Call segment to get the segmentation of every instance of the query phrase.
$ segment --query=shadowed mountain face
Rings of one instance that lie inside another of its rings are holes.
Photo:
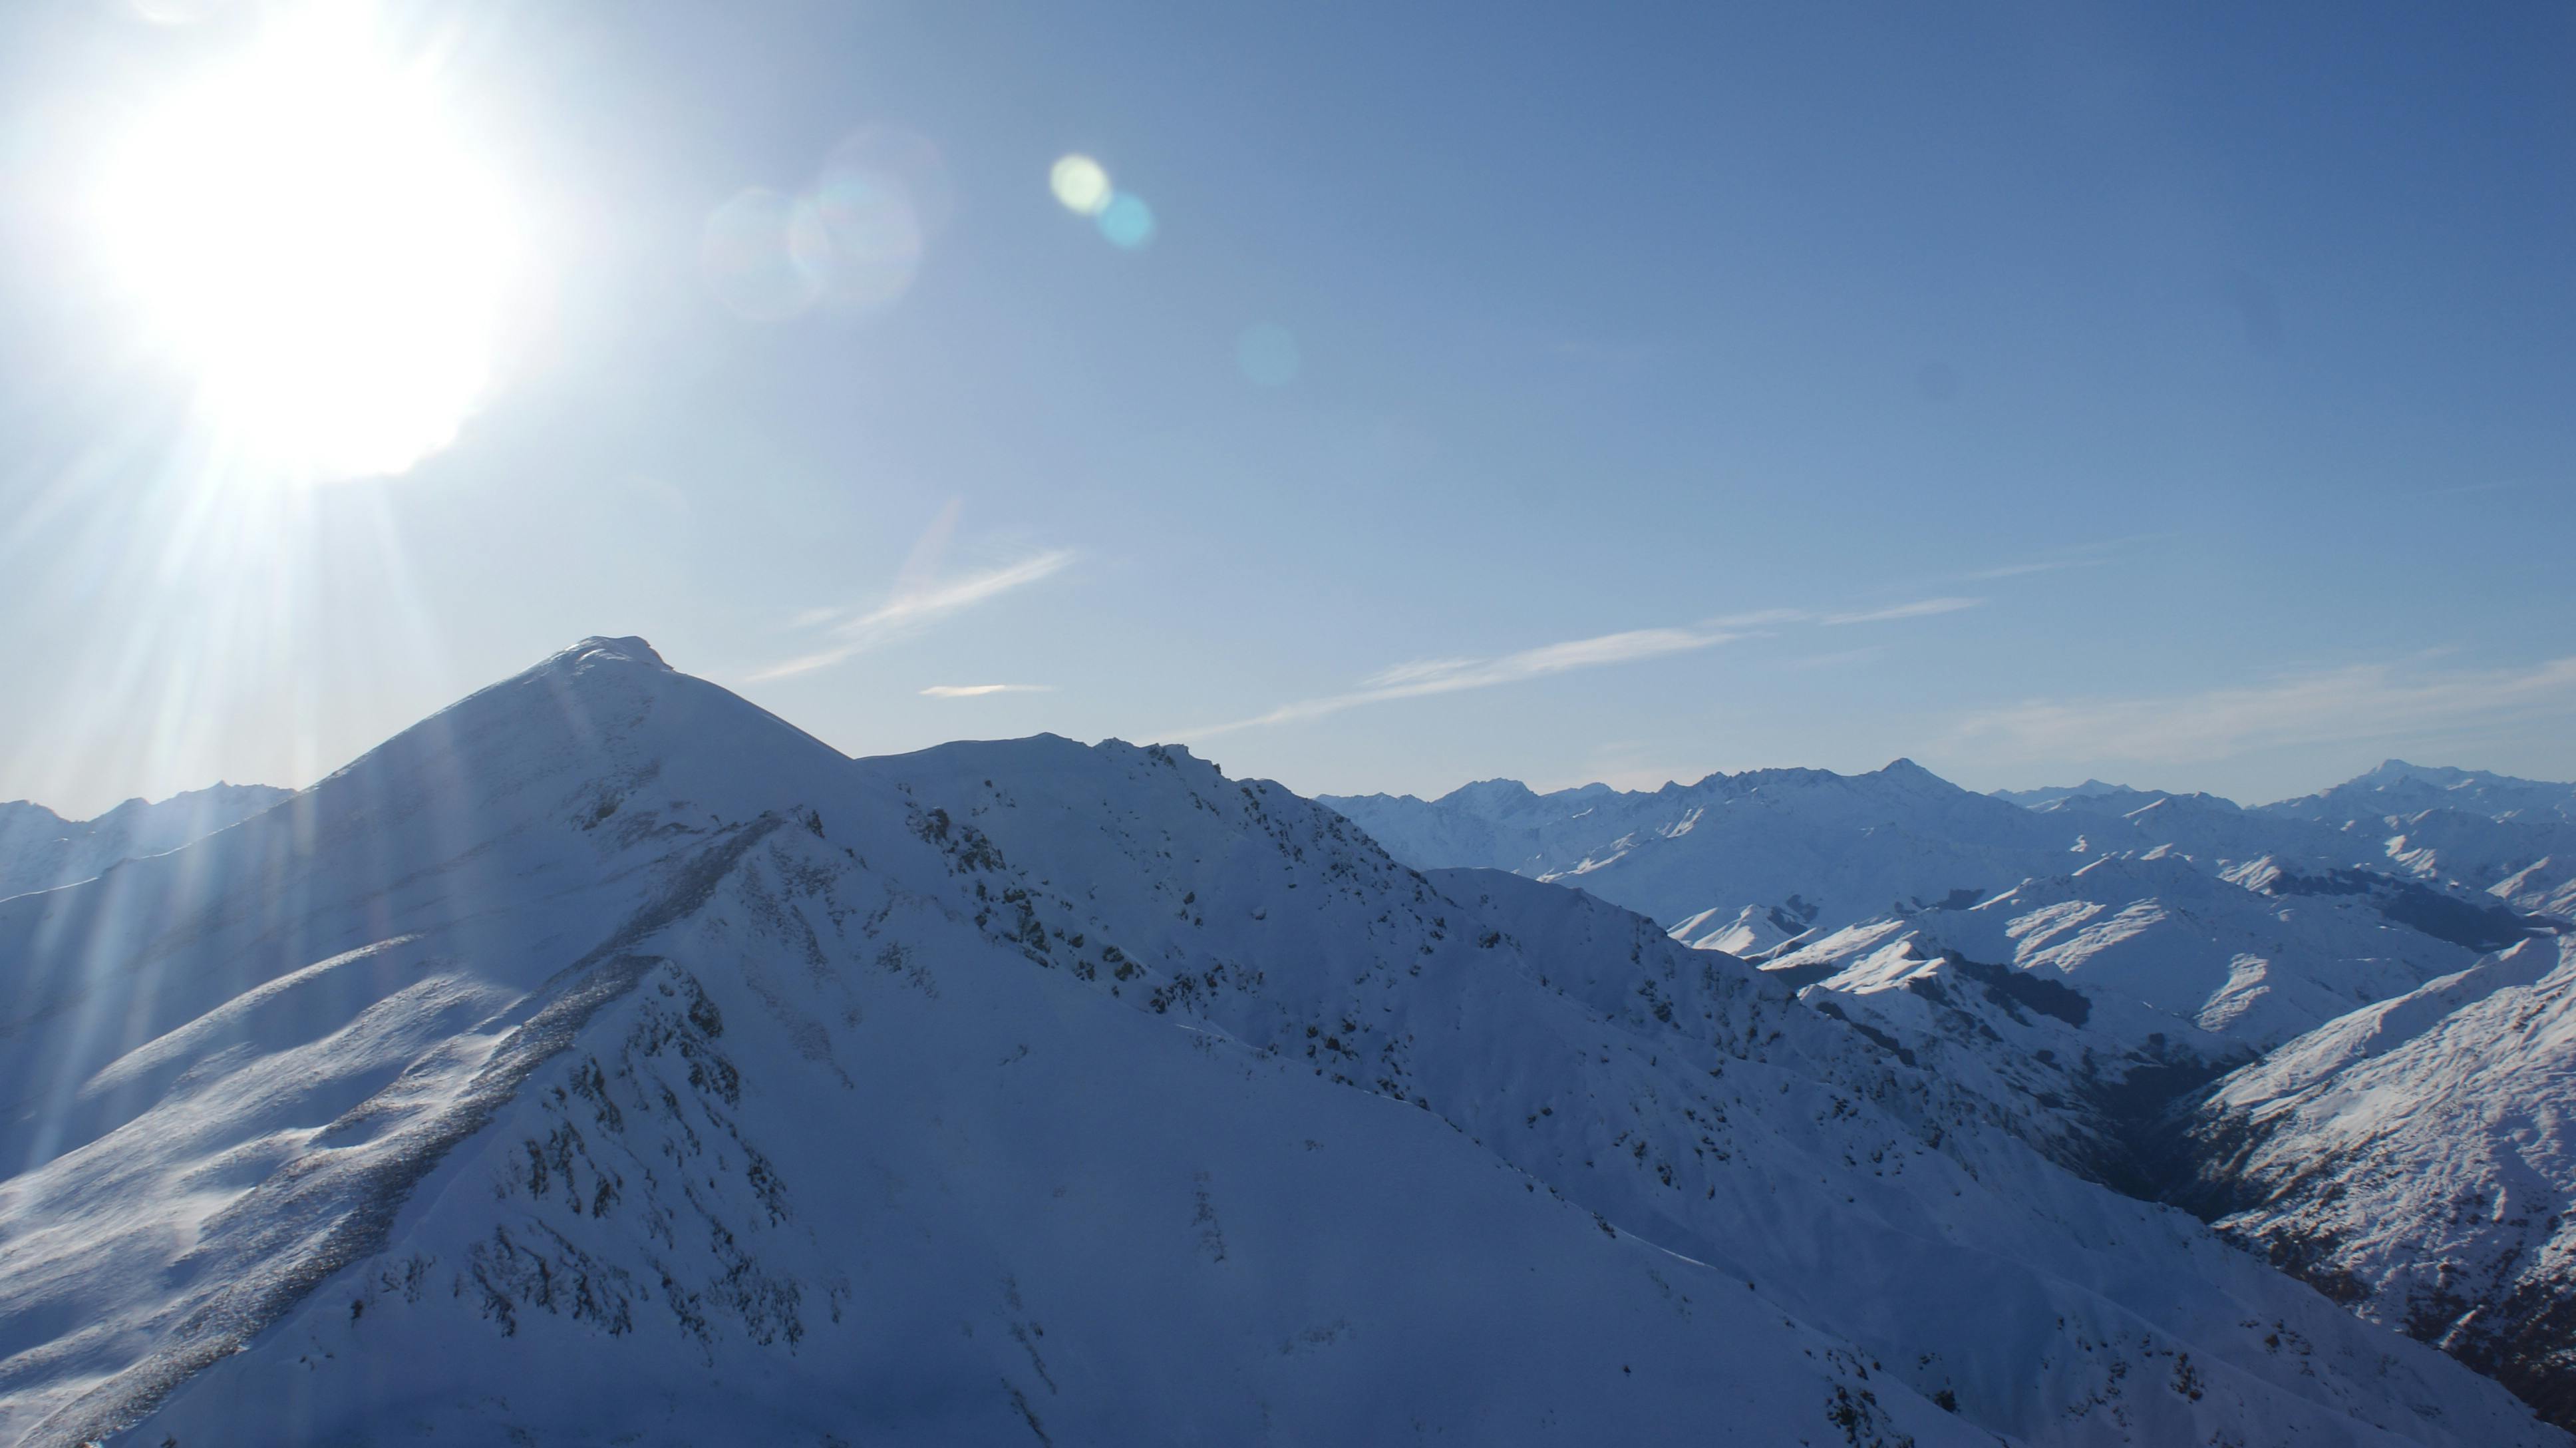
[[[1686,948],[1637,915],[1501,872],[1412,870],[1332,812],[1170,750],[1038,738],[855,762],[624,639],[586,643],[432,717],[270,814],[84,883],[0,905],[0,1441],[224,1442],[459,1441],[1371,1441],[1409,1430],[1487,1441],[1749,1442],[2563,1444],[2506,1393],[2431,1350],[2348,1315],[2173,1211],[2117,1196],[2050,1163],[1984,1093],[1918,1070],[1727,953]]]
[[[2508,1384],[2558,1422],[2576,1421],[2576,1117],[2567,1086],[2576,1079],[2576,936],[2528,941],[2396,999],[2352,1013],[2284,1046],[2223,1082],[2191,1125],[2201,1161],[2196,1203],[2227,1231],[2366,1315],[2437,1343]]]

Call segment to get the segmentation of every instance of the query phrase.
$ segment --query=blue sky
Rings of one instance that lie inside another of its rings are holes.
[[[275,14],[204,0],[206,18],[158,24],[103,3],[13,7],[0,21],[0,786],[78,814],[223,778],[304,784],[416,718],[587,633],[633,634],[854,754],[1029,732],[1169,740],[1304,791],[1440,791],[1480,776],[1638,784],[1767,764],[1869,769],[1903,754],[1975,788],[2104,778],[2266,799],[2319,787],[2390,756],[2576,778],[2576,637],[2566,579],[2576,427],[2576,12],[2563,7],[1836,7],[492,5],[388,17],[387,44],[432,56],[459,136],[506,194],[529,277],[500,374],[450,445],[389,478],[286,488],[207,463],[188,422],[191,380],[151,352],[99,268],[89,174],[151,99],[257,42]],[[746,318],[738,277],[708,274],[709,220],[748,188],[804,193],[852,136],[873,135],[921,236],[852,304]],[[1145,243],[1122,248],[1049,192],[1051,166],[1087,154],[1154,218]]]

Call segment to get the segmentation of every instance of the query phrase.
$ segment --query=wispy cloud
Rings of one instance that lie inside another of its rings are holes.
[[[980,697],[994,694],[1046,692],[1052,691],[1055,686],[1040,684],[1009,683],[970,685],[936,685],[923,688],[920,692],[922,696],[941,699]]]
[[[916,541],[886,601],[874,609],[847,614],[839,610],[808,610],[793,621],[798,628],[829,627],[829,644],[751,674],[759,682],[826,668],[961,611],[1056,574],[1075,559],[1071,550],[1049,550],[977,572],[942,576],[938,569],[959,514],[959,504],[951,502]]]
[[[1826,615],[1817,621],[1825,625],[1836,626],[1902,620],[1950,613],[1980,607],[1986,600],[1979,598],[1957,597],[1938,597],[1871,610]]]
[[[1363,688],[1385,688],[1441,676],[1473,667],[1480,661],[1472,657],[1414,661],[1395,665],[1363,681]]]
[[[1724,616],[1704,621],[1701,626],[1705,628],[1725,630],[1753,630],[1812,621],[1815,616],[1807,610],[1787,608],[1774,608]]]
[[[2173,763],[2225,758],[2267,747],[2363,741],[2538,714],[2576,713],[2576,655],[2517,669],[2427,671],[2411,663],[2377,663],[2288,675],[2257,685],[2173,695],[2115,699],[2033,700],[1972,716],[1959,724],[1955,741],[1960,748],[2009,755]]]
[[[1495,657],[1428,660],[1399,665],[1379,673],[1351,692],[1290,703],[1255,717],[1180,732],[1171,736],[1175,741],[1194,741],[1250,728],[1314,719],[1379,702],[1497,686],[1577,670],[1665,656],[1720,645],[1742,635],[1721,630],[1658,628],[1623,632],[1543,646]]]
[[[894,597],[877,608],[832,625],[833,643],[822,649],[773,665],[752,675],[755,680],[766,680],[806,673],[835,664],[950,615],[1055,574],[1074,559],[1070,550],[1051,550],[1003,566],[934,583]]]
[[[2097,565],[2108,561],[2103,556],[2091,556],[2037,560],[1989,568],[1960,575],[1964,581],[1991,581]]]
[[[1161,736],[1177,742],[1197,741],[1242,730],[1314,719],[1381,702],[1509,684],[1572,671],[1689,652],[1748,638],[1769,637],[1774,629],[1796,625],[1847,625],[1911,619],[1978,607],[1984,599],[1944,597],[1862,611],[1829,613],[1793,608],[1773,608],[1721,616],[1692,626],[1641,629],[1548,645],[1493,657],[1446,657],[1400,662],[1364,679],[1349,692],[1293,702],[1252,717]],[[1872,651],[1858,650],[1826,658],[1837,663]]]

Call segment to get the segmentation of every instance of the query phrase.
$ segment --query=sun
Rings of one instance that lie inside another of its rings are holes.
[[[107,164],[98,199],[105,260],[152,343],[195,375],[198,415],[230,457],[260,475],[291,481],[330,481],[400,473],[449,444],[495,381],[518,269],[519,239],[502,193],[458,139],[427,72],[386,56],[358,6],[317,6],[271,31],[255,47],[148,110]]]

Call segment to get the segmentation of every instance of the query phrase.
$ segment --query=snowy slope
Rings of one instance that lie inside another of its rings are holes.
[[[2576,823],[2536,818],[2495,818],[2445,807],[2380,821],[2388,867],[2420,879],[2457,881],[2482,890],[2517,910],[2576,920]]]
[[[292,794],[271,786],[220,784],[155,802],[131,799],[93,820],[68,822],[43,806],[23,801],[0,803],[0,898],[92,878],[120,860],[166,852],[267,810]]]
[[[1001,862],[858,766],[623,641],[596,641],[427,722],[312,791],[309,810],[0,911],[0,966],[10,971],[8,1160],[28,1163],[0,1192],[0,1421],[12,1441],[59,1442],[145,1416],[132,1441],[325,1441],[363,1426],[382,1436],[607,1442],[892,1436],[949,1441],[1365,1440],[1416,1426],[1501,1439],[1675,1441],[1724,1411],[1776,1442],[1983,1441],[1744,1284],[1615,1232],[1420,1111],[1120,1002],[1109,979],[1046,971],[988,927]]]
[[[2576,919],[2576,786],[2452,768],[2429,768],[2392,760],[2369,773],[2318,794],[2260,807],[2267,818],[2307,820],[2335,827],[2355,837],[2379,841],[2385,867],[2431,882],[2452,882],[2486,892],[2519,911]]]
[[[2210,1159],[2202,1187],[2223,1228],[2370,1316],[2437,1344],[2492,1373],[2561,1423],[2576,1419],[2576,1062],[2576,937],[2529,941],[2400,998],[2351,1013],[2294,1041],[2222,1083],[2196,1128]]]
[[[2562,814],[2571,787],[2397,762],[2316,797],[2248,810],[2224,799],[2088,784],[2003,797],[1970,797],[1902,763],[1868,776],[1773,770],[1628,795],[1598,787],[1540,796],[1499,780],[1433,802],[1377,797],[1333,802],[1415,864],[1494,863],[1580,887],[1668,922],[1677,941],[1752,957],[1808,1004],[1983,1103],[1987,1114],[2060,1163],[2126,1191],[2215,1211],[2236,1200],[2194,1185],[2212,1151],[2229,1160],[2220,1135],[2187,1132],[2191,1111],[2218,1075],[2348,1012],[2401,997],[2491,951],[2567,928],[2576,908],[2576,835]],[[2542,1312],[2517,1278],[2492,1274],[2453,1305],[2474,1321]],[[2299,1164],[2303,1137],[2265,1165],[2331,1193],[2338,1168],[2332,1156]],[[2484,1364],[2499,1360],[2468,1333],[2438,1339]],[[1485,855],[1443,853],[1500,839]]]
[[[1594,788],[1543,796],[1493,781],[1431,803],[1375,797],[1331,802],[1370,829],[1392,829],[1395,854],[1422,866],[1525,860],[1523,874],[1571,885],[1670,922],[1675,939],[1760,960],[1793,984],[1845,994],[1915,993],[1872,1002],[1872,1027],[1922,1045],[1909,1031],[1954,1038],[1944,1068],[1954,1079],[2017,1083],[2001,1105],[2016,1116],[2029,1096],[2089,1097],[2146,1064],[2175,1090],[2356,1006],[2403,992],[2549,924],[2522,918],[2507,900],[2434,870],[2425,855],[2399,862],[2379,832],[2243,809],[2224,799],[2091,785],[2044,795],[2029,807],[1960,790],[1902,761],[1867,776],[1768,770],[1635,795]],[[2043,992],[2061,986],[2081,993],[2088,1020],[2051,1024],[2004,1000],[2006,989]],[[2000,967],[2046,979],[1974,987],[1933,1000],[1959,972]],[[1511,843],[1462,861],[1443,855],[1473,824]],[[1971,1071],[1961,1052],[1996,1057]]]
[[[2491,887],[2489,892],[2518,909],[2543,914],[2576,924],[2576,849],[2553,848],[2552,852],[2514,870]]]
[[[1938,1007],[1902,1007],[1917,1025],[1937,1020],[2000,1051],[2050,1051],[2061,1067],[2091,1051],[2107,1062],[2173,1056],[2230,1064],[2354,1007],[2400,993],[2553,924],[2519,910],[2565,888],[2545,856],[2515,876],[2489,864],[2462,881],[2442,865],[2510,828],[2529,836],[2545,827],[2457,816],[2420,817],[2413,837],[2242,808],[2215,796],[2150,793],[2088,783],[2022,806],[1961,791],[1902,761],[1868,776],[1773,770],[1636,795],[1593,788],[1540,797],[1505,782],[1476,786],[1433,804],[1380,797],[1334,802],[1356,821],[1389,820],[1399,856],[1425,866],[1446,865],[1439,832],[1472,820],[1519,833],[1506,855],[1556,849],[1525,870],[1669,921],[1676,940],[1758,959],[1794,983],[1869,994],[1942,978],[1948,956],[2045,975],[2085,994],[2095,1015],[2066,1039],[2016,1042],[1973,1003],[2002,986],[1970,992],[1970,1020]],[[2465,820],[2468,844],[2431,826]],[[2514,859],[2557,841],[2526,838]],[[2020,1063],[1995,1063],[2018,1080]]]
[[[2043,1144],[2065,1143],[2083,1168],[2128,1189],[2153,1194],[2154,1169],[2136,1154],[2161,1139],[2151,1120],[2160,1101],[2361,1004],[2397,996],[2476,959],[2474,951],[2390,923],[2369,895],[2267,894],[2245,882],[2279,883],[2256,866],[2215,877],[2176,855],[2101,857],[2069,875],[2029,881],[1965,910],[1920,912],[1848,928],[1774,957],[1769,969],[1812,1005],[1862,1023],[1949,1079],[1975,1084],[2006,1103],[2043,1108],[2028,1117]]]
[[[1853,962],[1828,980],[1856,988],[1888,978],[1899,955],[1923,962],[1957,954],[2079,989],[2091,1003],[2090,1036],[2110,1050],[2137,1047],[2151,1034],[2212,1039],[2237,1055],[2261,1051],[2361,1005],[2395,996],[2474,961],[2477,952],[2390,922],[2369,894],[2269,893],[2228,877],[2211,875],[2176,856],[2105,856],[2068,875],[2029,881],[1965,910],[1926,912],[1845,932],[1775,959],[1782,970]]]
[[[1150,1007],[1212,1020],[1234,1038],[1305,1058],[1327,1076],[1416,1100],[1574,1199],[1696,1258],[1738,1271],[1890,1363],[1909,1361],[1917,1388],[1954,1391],[1964,1412],[2039,1441],[2120,1441],[2173,1402],[2122,1398],[2119,1384],[2147,1358],[1981,1365],[1971,1382],[1953,1344],[2008,1340],[2042,1317],[2097,1345],[2139,1331],[2159,1342],[2170,1370],[2184,1322],[2206,1360],[2279,1366],[2243,1312],[2192,1292],[2143,1291],[2099,1256],[2112,1241],[2149,1242],[2193,1260],[2199,1238],[2185,1219],[2076,1184],[1983,1120],[1984,1103],[1897,1068],[1855,1036],[1797,1010],[1725,961],[1675,947],[1646,922],[1574,895],[1492,873],[1435,873],[1430,894],[1332,816],[1265,785],[1231,785],[1209,767],[1170,751],[1124,751],[1125,782],[1098,777],[1100,752],[1046,739],[1005,746],[952,746],[909,761],[880,762],[929,797],[971,802],[952,818],[1017,866],[1026,898],[995,909],[996,924],[1027,940],[1115,939]],[[1560,995],[1631,1036],[1566,1033]],[[1266,962],[1286,956],[1324,966],[1290,976]],[[1443,972],[1439,960],[1483,955],[1485,968]],[[1854,1263],[1876,1285],[1852,1301]],[[993,754],[1021,750],[1038,758],[996,766]],[[2037,1371],[2041,1392],[2012,1385]]]
[[[1348,1441],[1443,1433],[1478,1441],[1860,1443],[2566,1443],[2491,1384],[2260,1266],[2179,1213],[2115,1196],[2042,1161],[1972,1093],[1912,1070],[1722,952],[1686,950],[1644,919],[1506,874],[1407,870],[1333,813],[1169,750],[1037,739],[854,762],[624,640],[593,640],[422,723],[272,815],[75,887],[0,904],[0,1439],[230,1442],[255,1414],[266,1441],[867,1441]]]

